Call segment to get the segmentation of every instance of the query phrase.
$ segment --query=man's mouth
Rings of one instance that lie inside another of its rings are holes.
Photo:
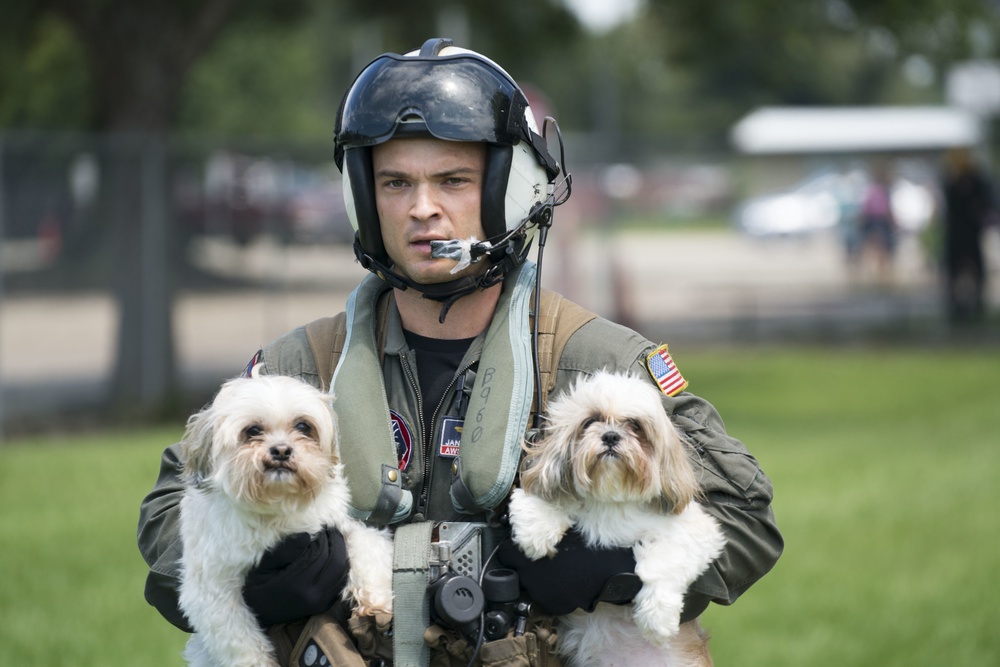
[[[439,237],[420,237],[411,239],[410,246],[416,247],[423,251],[430,252],[435,242],[445,241]]]

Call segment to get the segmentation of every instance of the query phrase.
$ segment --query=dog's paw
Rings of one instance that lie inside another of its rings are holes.
[[[531,560],[539,560],[546,557],[553,557],[557,552],[556,546],[558,540],[554,541],[547,536],[539,535],[536,534],[527,536],[523,535],[519,539],[516,535],[512,538],[522,552]]]
[[[522,489],[515,489],[511,496],[509,517],[512,529],[511,538],[526,556],[533,560],[554,556],[557,552],[556,546],[568,530],[571,524],[569,516],[558,508],[536,497],[525,494]]]
[[[656,646],[665,647],[678,634],[680,625],[680,617],[683,606],[683,596],[670,593],[668,594],[657,593],[655,587],[645,585],[636,596],[633,603],[633,617],[644,639]]]
[[[358,615],[367,616],[392,613],[392,543],[387,532],[366,527],[353,526],[344,532],[350,566],[347,585],[342,596],[351,603]]]
[[[511,539],[530,560],[538,560],[542,558],[554,556],[557,552],[557,545],[565,533],[565,529],[546,530],[544,525],[539,523],[531,524],[525,521],[511,521]]]
[[[359,616],[374,616],[378,614],[392,614],[393,608],[393,598],[390,584],[368,582],[351,580],[344,592],[344,596],[350,603]]]
[[[652,645],[662,648],[668,647],[673,639],[677,636],[680,627],[679,622],[679,616],[669,619],[652,619],[639,614],[635,614],[635,620],[638,627],[643,638]]]
[[[392,614],[393,602],[391,582],[377,581],[367,581],[351,578],[344,596],[351,602],[354,609],[359,616],[374,616],[378,614]]]
[[[355,598],[355,611],[357,615],[362,617],[384,615],[392,616],[392,602],[391,595],[387,597],[361,598]]]

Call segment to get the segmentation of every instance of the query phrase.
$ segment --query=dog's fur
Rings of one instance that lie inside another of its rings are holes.
[[[228,667],[276,667],[275,651],[241,595],[246,575],[267,550],[288,535],[303,532],[314,534],[325,527],[336,527],[345,539],[350,569],[344,596],[361,616],[391,611],[392,542],[385,532],[370,528],[348,516],[349,492],[338,455],[336,421],[330,402],[333,398],[298,380],[285,376],[234,379],[224,384],[212,404],[189,419],[181,447],[185,490],[181,503],[180,528],[183,544],[180,605],[195,631],[184,653],[190,665]]]
[[[527,444],[520,488],[513,491],[509,509],[514,541],[530,559],[554,555],[558,541],[574,525],[589,545],[597,547],[632,546],[642,587],[631,607],[600,603],[592,614],[579,610],[559,619],[559,652],[572,667],[627,665],[686,667],[712,665],[706,638],[696,619],[680,626],[684,595],[689,585],[719,556],[725,541],[719,526],[697,502],[698,486],[681,437],[664,411],[661,392],[648,381],[627,375],[602,372],[580,381],[548,407],[548,423],[539,440]]]

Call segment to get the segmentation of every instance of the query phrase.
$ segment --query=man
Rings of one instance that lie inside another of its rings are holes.
[[[984,313],[987,274],[983,249],[983,233],[996,215],[995,195],[988,176],[977,162],[971,150],[963,147],[950,150],[945,154],[945,170],[942,185],[943,205],[943,241],[942,245],[946,303],[949,320],[957,324],[980,321]]]
[[[728,605],[773,566],[783,547],[770,510],[771,484],[744,447],[726,434],[715,408],[690,393],[666,351],[635,333],[537,289],[536,266],[525,259],[535,237],[542,247],[554,207],[566,199],[557,195],[561,166],[552,158],[519,88],[498,65],[478,54],[450,46],[450,40],[429,40],[417,53],[381,55],[360,74],[345,97],[338,120],[336,148],[360,263],[371,272],[352,295],[343,314],[296,329],[257,353],[246,372],[290,374],[334,391],[341,428],[341,447],[356,515],[372,523],[394,527],[398,564],[416,552],[427,561],[428,541],[439,540],[440,521],[482,524],[482,567],[506,566],[517,573],[524,602],[521,627],[477,648],[476,627],[449,627],[446,610],[427,604],[430,565],[419,561],[398,566],[393,631],[351,626],[363,654],[387,656],[390,642],[396,665],[467,664],[490,664],[488,655],[524,654],[527,665],[554,665],[551,617],[605,601],[626,604],[638,589],[631,549],[590,550],[571,531],[553,558],[532,563],[511,544],[503,518],[504,504],[515,478],[522,440],[543,414],[548,394],[564,391],[577,378],[601,369],[642,374],[662,389],[664,407],[687,436],[709,509],[724,528],[729,546],[688,592],[683,620],[694,618],[712,601]],[[314,537],[298,536],[276,547],[249,576],[244,596],[264,625],[288,623],[334,607],[347,565],[341,537],[331,530]],[[178,464],[174,448],[166,449],[157,486],[143,503],[138,543],[151,569],[145,596],[170,621],[182,628],[187,625],[176,604]]]

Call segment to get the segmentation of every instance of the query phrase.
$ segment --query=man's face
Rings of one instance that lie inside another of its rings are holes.
[[[452,260],[431,258],[431,240],[466,239],[472,236],[483,241],[480,207],[486,148],[484,144],[456,142],[425,138],[393,139],[373,147],[372,152],[376,203],[384,244],[396,272],[422,285],[456,280],[461,274],[449,273],[456,263]],[[465,273],[481,270],[481,265],[472,265]]]

